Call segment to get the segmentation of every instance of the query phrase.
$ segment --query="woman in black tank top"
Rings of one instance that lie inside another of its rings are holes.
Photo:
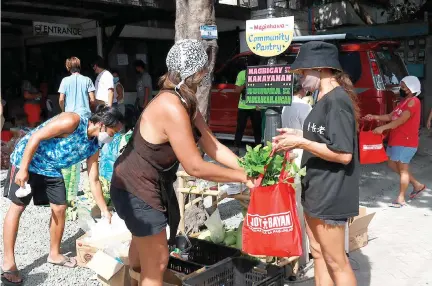
[[[207,54],[201,42],[194,40],[184,40],[176,43],[171,49],[167,58],[168,73],[160,79],[161,92],[144,110],[135,128],[133,137],[125,151],[116,162],[112,181],[111,194],[112,200],[119,215],[125,222],[133,236],[129,254],[130,267],[136,270],[141,269],[140,286],[163,286],[163,275],[169,259],[166,225],[170,226],[170,240],[175,238],[180,217],[178,204],[173,186],[179,161],[187,173],[198,178],[218,182],[243,182],[252,188],[253,184],[247,177],[246,173],[237,164],[237,156],[215,138],[197,107],[196,90],[207,73]],[[196,145],[197,144],[212,158],[226,167],[204,161]]]

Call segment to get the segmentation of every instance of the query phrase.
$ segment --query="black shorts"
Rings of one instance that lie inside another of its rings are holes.
[[[155,209],[139,198],[127,191],[111,186],[110,193],[112,202],[116,211],[120,218],[124,220],[127,227],[134,236],[141,237],[155,235],[166,229],[167,223],[167,217],[165,213]]]
[[[27,183],[31,186],[31,192],[28,196],[21,198],[16,197],[15,193],[20,187],[15,182],[15,177],[19,170],[16,166],[11,165],[8,172],[4,189],[4,196],[10,199],[15,204],[23,206],[27,206],[33,197],[34,205],[47,205],[50,203],[57,205],[67,205],[66,194],[66,190],[63,177],[49,177],[30,172],[29,173],[29,179]]]

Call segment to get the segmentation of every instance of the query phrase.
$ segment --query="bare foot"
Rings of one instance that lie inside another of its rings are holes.
[[[426,185],[422,184],[419,185],[415,187],[414,188],[415,191],[417,192],[422,190],[426,188]]]
[[[47,262],[58,266],[62,266],[70,268],[73,268],[77,266],[77,259],[62,255],[57,255],[55,256],[48,256]]]

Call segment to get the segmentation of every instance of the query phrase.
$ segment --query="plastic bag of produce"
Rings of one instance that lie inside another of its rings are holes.
[[[132,135],[132,130],[130,130],[125,134],[116,134],[112,142],[104,145],[101,151],[99,166],[99,171],[101,176],[105,178],[109,181],[111,181],[113,170],[114,164],[118,157],[122,152],[129,141]]]
[[[99,169],[100,175],[110,181],[112,176],[114,164],[118,156],[119,144],[122,138],[122,134],[118,133],[114,135],[114,138],[112,142],[103,146],[100,155]]]
[[[287,257],[300,256],[302,253],[302,241],[301,228],[297,212],[295,193],[293,186],[294,180],[285,169],[286,164],[289,158],[288,152],[284,158],[282,169],[277,183],[269,186],[263,186],[259,185],[252,189],[250,202],[243,226],[242,246],[242,250],[246,253],[253,255],[261,255],[281,257]],[[263,173],[258,181],[262,182]]]
[[[208,219],[205,223],[206,227],[210,230],[210,236],[211,240],[215,243],[222,243],[224,240],[225,236],[225,232],[223,224],[220,215],[218,208]]]

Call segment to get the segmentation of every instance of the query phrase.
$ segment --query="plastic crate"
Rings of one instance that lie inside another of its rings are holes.
[[[173,257],[170,257],[169,260],[168,265],[168,269],[187,275],[194,272],[203,267],[204,266],[189,261],[185,261],[181,259]]]
[[[283,277],[283,269],[273,265],[266,265],[257,261],[254,261],[247,258],[228,258],[213,266],[201,273],[184,281],[182,285],[185,286],[263,286],[284,286]]]
[[[188,251],[188,261],[199,264],[203,266],[210,266],[215,264],[227,258],[236,257],[241,256],[241,251],[237,249],[213,243],[208,241],[202,240],[195,238],[189,238],[192,245]],[[187,242],[183,236],[177,236],[176,239],[176,247],[182,250],[187,248]]]

